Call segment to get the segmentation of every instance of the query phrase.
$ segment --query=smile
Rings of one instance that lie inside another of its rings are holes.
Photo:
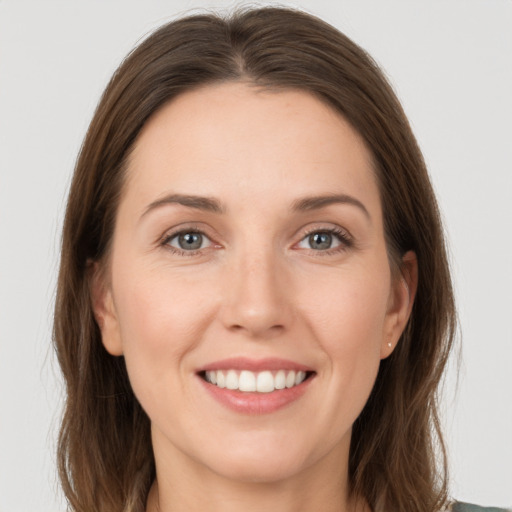
[[[246,392],[269,393],[279,390],[289,389],[301,384],[312,372],[288,370],[281,369],[276,371],[264,370],[266,371],[255,372],[247,370],[240,370],[231,369],[227,370],[212,370],[203,372],[202,377],[208,382],[220,388],[225,388],[229,390],[237,390],[241,392]]]
[[[255,415],[272,413],[291,405],[299,400],[309,389],[317,374],[312,368],[299,363],[284,359],[270,358],[256,360],[244,357],[237,357],[211,363],[197,370],[196,374],[206,394],[225,407],[237,413]]]

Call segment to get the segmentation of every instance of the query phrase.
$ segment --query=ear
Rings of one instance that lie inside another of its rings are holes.
[[[122,355],[123,351],[118,320],[110,284],[107,281],[103,267],[99,262],[91,262],[89,269],[89,285],[93,311],[97,323],[100,329],[103,344],[105,348],[111,355],[118,356]]]
[[[381,348],[381,359],[387,358],[393,351],[398,343],[399,339],[407,324],[411,313],[418,284],[418,267],[416,254],[412,251],[408,251],[403,257],[401,262],[400,275],[392,278],[393,280],[391,287],[387,313],[386,314],[383,337]]]

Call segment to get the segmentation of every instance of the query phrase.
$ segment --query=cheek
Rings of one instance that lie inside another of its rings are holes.
[[[366,271],[341,273],[328,276],[322,281],[316,280],[315,287],[310,289],[310,293],[303,295],[306,306],[310,312],[312,328],[317,330],[319,336],[329,348],[328,352],[348,350],[356,350],[367,351],[376,345],[380,348],[388,305],[390,282],[386,277],[386,272],[380,273]]]
[[[186,371],[183,361],[187,354],[194,349],[201,339],[201,334],[211,318],[213,296],[204,287],[193,286],[184,279],[166,277],[165,271],[141,268],[136,274],[131,268],[125,272],[118,266],[117,283],[113,283],[116,294],[116,308],[123,346],[123,350],[132,386],[141,403],[145,404],[154,389],[176,389],[180,384],[179,376]]]
[[[360,410],[368,397],[376,377],[379,366],[389,294],[389,281],[383,278],[386,274],[367,271],[344,275],[321,282],[317,282],[316,293],[309,295],[307,301],[309,312],[309,328],[313,333],[328,360],[329,384],[332,395],[336,397],[344,397],[345,402],[353,403],[353,410]]]

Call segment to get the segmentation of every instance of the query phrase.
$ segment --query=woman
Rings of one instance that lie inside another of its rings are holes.
[[[55,341],[68,392],[59,449],[61,480],[73,511],[257,510],[436,511],[448,506],[446,466],[437,410],[437,388],[451,348],[455,326],[453,297],[438,210],[422,157],[400,105],[374,62],[359,48],[329,25],[300,12],[268,8],[241,12],[226,20],[212,15],[186,18],[162,27],[130,54],[111,80],[92,121],[76,167],[66,215],[55,319]],[[471,510],[458,503],[453,510]]]

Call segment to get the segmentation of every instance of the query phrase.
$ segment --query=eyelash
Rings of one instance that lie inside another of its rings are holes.
[[[352,236],[346,231],[340,228],[314,228],[305,232],[301,239],[298,243],[300,243],[313,234],[318,233],[323,233],[333,235],[341,242],[339,246],[323,250],[308,249],[317,256],[327,256],[342,252],[353,247],[354,243]],[[187,257],[192,257],[211,247],[193,250],[184,250],[170,245],[170,241],[181,235],[188,234],[197,234],[206,238],[214,245],[209,236],[202,230],[193,226],[187,229],[181,229],[163,236],[159,244],[167,250],[176,255]]]
[[[206,238],[211,241],[210,237],[201,229],[197,227],[191,226],[190,227],[169,233],[164,235],[161,240],[159,244],[167,250],[176,255],[181,256],[189,257],[197,255],[201,253],[204,249],[189,250],[185,250],[174,247],[170,245],[170,241],[177,237],[181,235],[188,234],[197,234],[202,236]]]
[[[354,246],[354,241],[351,235],[345,230],[337,227],[335,228],[313,228],[307,231],[301,239],[299,243],[306,239],[311,235],[317,233],[324,233],[334,235],[340,243],[339,246],[323,250],[308,249],[311,251],[317,256],[328,256],[346,251]]]

